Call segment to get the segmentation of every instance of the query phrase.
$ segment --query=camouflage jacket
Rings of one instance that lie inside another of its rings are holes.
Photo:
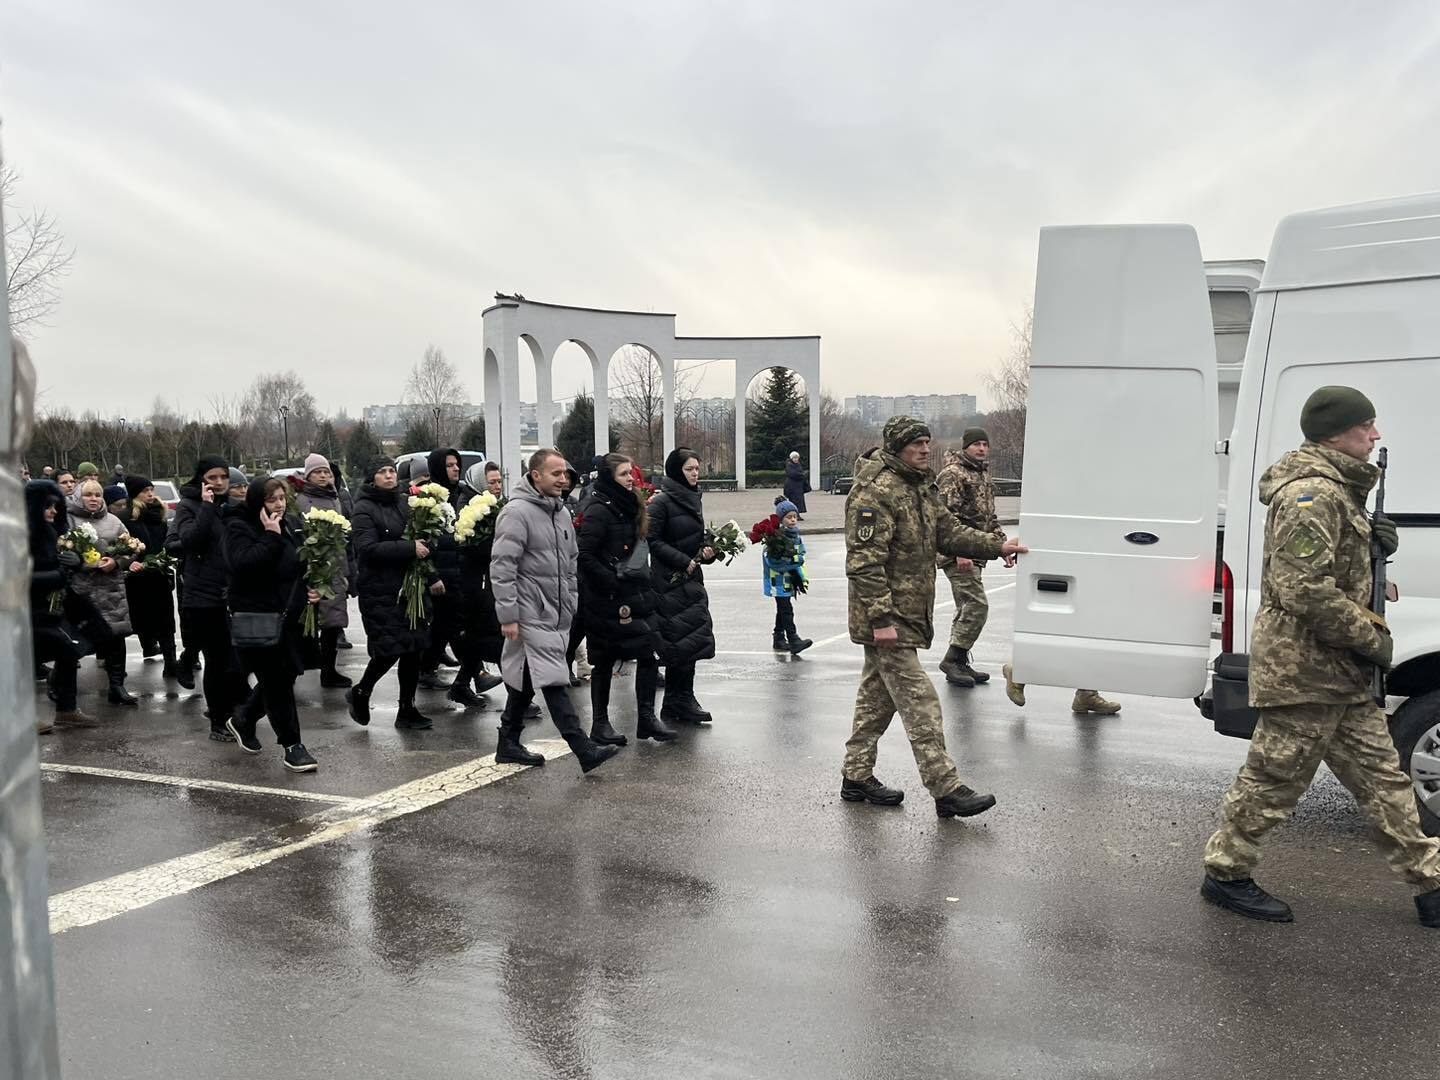
[[[1260,606],[1252,633],[1249,684],[1251,705],[1261,707],[1303,704],[1353,704],[1368,700],[1373,666],[1363,658],[1378,651],[1381,632],[1370,616],[1371,532],[1365,501],[1378,478],[1378,468],[1334,450],[1308,442],[1270,467],[1260,479],[1259,500],[1269,507],[1265,533]]]
[[[1002,542],[997,536],[960,525],[941,503],[932,471],[916,471],[891,454],[875,448],[856,461],[855,481],[846,501],[846,571],[848,582],[848,627],[852,642],[872,645],[875,628],[896,626],[901,647],[929,647],[933,637],[935,553],[984,559],[999,558]]]
[[[999,521],[995,506],[995,490],[988,471],[988,463],[975,461],[961,451],[952,449],[945,452],[944,466],[938,475],[936,483],[942,503],[962,525],[996,535],[1003,542],[1007,537]],[[937,555],[937,566],[944,566],[953,561],[949,557]]]

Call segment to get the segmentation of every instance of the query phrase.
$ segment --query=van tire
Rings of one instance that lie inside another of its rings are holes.
[[[1440,690],[1409,698],[1391,717],[1389,725],[1392,738],[1399,753],[1401,769],[1409,776],[1412,756],[1418,745],[1423,744],[1432,753],[1440,752]],[[1440,816],[1417,797],[1417,807],[1422,827],[1429,836],[1440,836]],[[1432,794],[1431,805],[1440,808],[1440,803]]]

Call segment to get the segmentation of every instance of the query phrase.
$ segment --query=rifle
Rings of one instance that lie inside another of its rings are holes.
[[[1386,608],[1388,583],[1387,578],[1387,558],[1377,542],[1372,537],[1372,583],[1371,610],[1383,621]],[[1388,465],[1388,448],[1382,447],[1379,452],[1378,463],[1380,474],[1376,490],[1375,508],[1372,522],[1380,517],[1384,511],[1386,477]],[[1376,703],[1383,708],[1386,702],[1385,674],[1382,668],[1376,664],[1372,677],[1372,694]]]

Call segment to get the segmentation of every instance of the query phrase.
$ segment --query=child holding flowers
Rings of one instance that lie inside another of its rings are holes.
[[[763,542],[762,567],[764,594],[775,599],[776,613],[772,647],[778,651],[788,651],[795,656],[812,645],[812,640],[799,637],[795,624],[793,598],[808,589],[805,567],[805,547],[798,528],[799,514],[795,504],[783,498],[776,504],[776,512],[769,521],[758,524],[755,531],[769,525],[758,542]]]

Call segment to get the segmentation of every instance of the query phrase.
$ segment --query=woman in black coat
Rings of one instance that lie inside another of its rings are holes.
[[[176,625],[173,596],[175,586],[174,575],[171,570],[148,569],[127,575],[126,588],[132,627],[146,655],[160,654],[164,661],[162,676],[167,679],[177,678],[180,673],[176,657]],[[144,544],[146,557],[164,552],[168,526],[165,505],[155,493],[152,482],[144,476],[133,474],[126,476],[125,484],[130,504],[125,519],[129,533]]]
[[[57,539],[69,529],[64,498],[59,486],[50,480],[29,480],[25,488],[31,560],[30,607],[34,656],[37,662],[50,662],[49,688],[55,704],[54,722],[39,722],[36,729],[43,733],[55,728],[95,728],[97,720],[77,708],[77,668],[85,647],[73,632],[82,606],[91,613],[90,623],[104,625],[97,611],[68,589],[68,571],[77,568],[80,560],[73,551],[59,552]]]
[[[783,487],[785,498],[796,506],[800,516],[806,512],[805,494],[811,490],[806,472],[802,464],[798,451],[791,451],[785,467],[786,477]]]
[[[697,723],[710,722],[712,716],[699,705],[694,693],[695,665],[700,660],[715,657],[713,628],[701,566],[715,561],[715,552],[708,545],[699,485],[700,461],[693,450],[678,447],[667,458],[659,492],[650,500],[648,533],[653,579],[661,625],[660,662],[666,667],[665,692],[660,719]]]
[[[580,604],[592,664],[591,689],[593,723],[591,737],[596,742],[625,746],[626,738],[616,732],[607,717],[615,660],[636,660],[637,738],[670,741],[676,733],[655,716],[654,701],[658,671],[656,654],[659,644],[657,604],[648,568],[638,578],[624,568],[647,529],[646,505],[634,489],[633,460],[619,454],[608,454],[596,481],[577,530]]]
[[[319,765],[302,743],[294,689],[295,679],[303,671],[299,622],[306,604],[320,601],[319,593],[304,588],[299,548],[304,539],[286,521],[286,482],[273,477],[251,481],[244,503],[231,507],[225,516],[225,552],[230,571],[227,594],[232,618],[246,612],[280,616],[280,636],[275,645],[235,647],[243,670],[256,676],[257,690],[283,753],[283,767],[294,772],[314,772]],[[263,749],[256,735],[257,710],[246,708],[225,723],[241,750],[256,755]]]
[[[359,565],[357,594],[370,660],[363,676],[346,695],[351,718],[362,726],[370,722],[369,700],[376,684],[392,667],[399,666],[399,708],[395,725],[400,729],[423,730],[434,724],[414,706],[423,652],[429,646],[432,609],[428,592],[425,598],[426,618],[413,630],[400,594],[408,570],[416,560],[430,557],[430,549],[423,541],[403,539],[409,515],[408,493],[400,486],[394,460],[384,456],[371,461],[366,469],[366,480],[354,502],[352,541]],[[444,587],[436,578],[429,588],[434,591]]]

